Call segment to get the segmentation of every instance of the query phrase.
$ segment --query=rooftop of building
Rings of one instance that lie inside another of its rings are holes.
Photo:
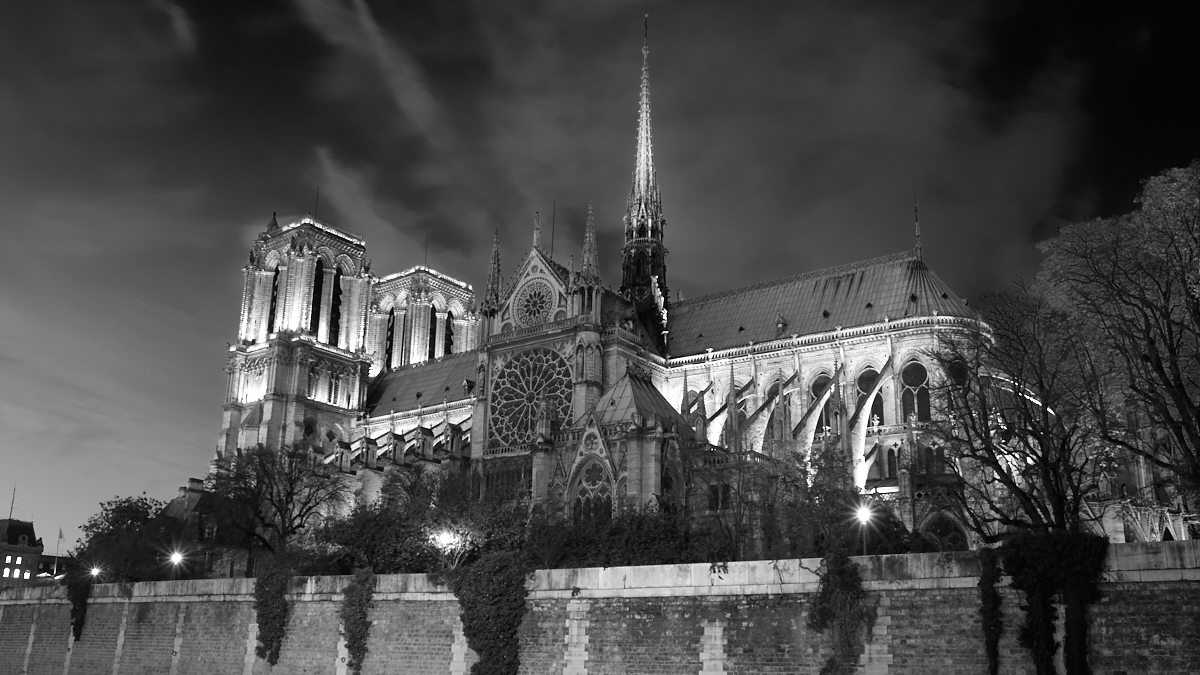
[[[457,401],[472,395],[474,391],[478,356],[477,352],[471,351],[445,356],[439,359],[406,366],[381,373],[374,378],[369,385],[366,401],[366,412],[369,417],[373,417],[438,405],[446,401]]]
[[[975,318],[976,314],[923,261],[914,250],[901,253],[770,281],[677,302],[671,310],[669,352],[673,358],[703,353],[707,349],[719,350],[785,338],[794,335],[808,335],[920,316],[954,316]]]
[[[0,543],[12,546],[19,546],[36,547],[41,545],[35,534],[33,522],[14,519],[0,519]]]

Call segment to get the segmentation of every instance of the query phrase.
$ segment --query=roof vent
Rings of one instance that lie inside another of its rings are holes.
[[[918,297],[915,293],[911,295],[910,296],[910,301],[914,303],[918,303]]]
[[[944,292],[941,295],[942,299],[948,299],[948,294]]]
[[[873,307],[873,303],[869,302],[866,305],[866,309],[872,309]]]
[[[826,319],[830,317],[830,313],[827,309],[822,311],[822,317]]]
[[[740,326],[739,325],[738,331],[740,332],[745,330],[744,327]]]

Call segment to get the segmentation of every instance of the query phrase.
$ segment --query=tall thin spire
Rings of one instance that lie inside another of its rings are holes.
[[[487,283],[482,303],[482,309],[485,314],[492,314],[499,308],[500,302],[501,280],[499,238],[498,229],[495,229]]]
[[[534,249],[541,249],[540,214],[535,210],[534,224],[533,245]]]
[[[598,249],[596,238],[593,204],[589,201],[585,230],[585,236],[581,262],[580,277],[582,282],[594,285],[599,285],[599,278]]]
[[[915,252],[918,260],[922,260],[922,251],[921,234],[919,222],[919,208],[916,196],[914,194],[914,201],[913,205],[914,215],[915,237]]]
[[[654,169],[649,80],[648,14],[647,13],[644,43],[642,50],[643,58],[639,111],[639,123],[635,166],[632,187],[629,202],[629,216],[633,218],[651,216],[654,221],[661,207]],[[652,223],[651,228],[658,224]]]

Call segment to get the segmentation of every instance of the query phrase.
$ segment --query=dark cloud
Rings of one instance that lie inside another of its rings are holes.
[[[422,262],[428,237],[430,264],[478,286],[485,277],[492,230],[500,229],[507,273],[529,246],[534,211],[540,211],[545,235],[552,220],[556,258],[578,255],[587,203],[594,201],[602,266],[609,283],[619,283],[620,222],[632,172],[644,12],[649,8],[655,157],[667,214],[671,287],[689,296],[912,247],[912,199],[920,199],[926,259],[956,291],[970,298],[1036,268],[1035,242],[1064,222],[1127,209],[1142,177],[1188,162],[1200,146],[1188,94],[1197,64],[1189,30],[1197,22],[1187,5],[1017,2],[819,3],[484,1],[384,3],[364,0],[146,1],[126,3],[3,3],[0,10],[0,186],[5,246],[0,248],[0,416],[13,448],[4,475],[17,477],[19,515],[71,530],[113,493],[168,496],[186,477],[202,473],[214,447],[223,393],[224,344],[234,336],[245,249],[271,215],[311,212],[320,185],[320,214],[365,237],[379,274]]]

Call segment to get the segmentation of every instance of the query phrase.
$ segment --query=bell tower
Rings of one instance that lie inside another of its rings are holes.
[[[665,260],[667,253],[664,243],[665,218],[653,163],[648,62],[648,31],[644,42],[637,145],[633,180],[624,217],[624,245],[622,251],[622,275],[621,294],[632,302],[643,325],[653,334],[660,350],[665,350],[669,293],[667,285]]]

